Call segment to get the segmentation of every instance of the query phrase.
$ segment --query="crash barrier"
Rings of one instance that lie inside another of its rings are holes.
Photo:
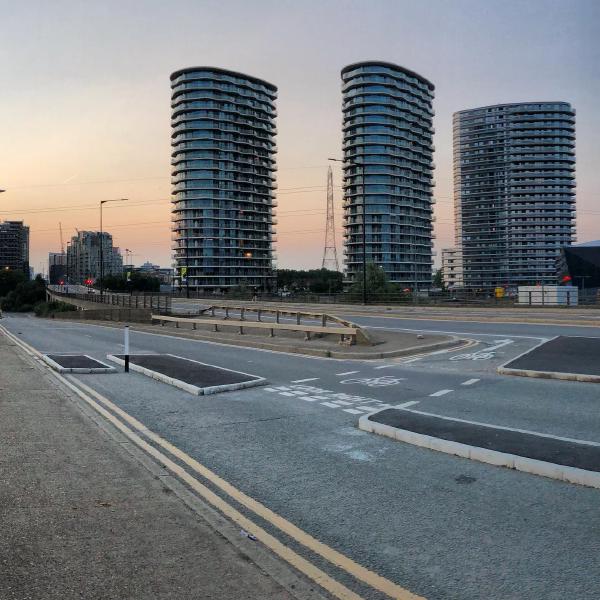
[[[331,316],[322,314],[287,311],[279,311],[264,309],[254,309],[250,310],[244,307],[237,308],[240,312],[240,318],[231,318],[230,313],[235,307],[221,307],[228,309],[224,318],[213,318],[216,309],[221,308],[216,306],[206,309],[203,313],[209,312],[212,316],[204,318],[176,317],[152,314],[152,320],[157,321],[162,325],[171,322],[178,328],[183,324],[192,324],[192,329],[196,330],[198,325],[208,325],[213,327],[217,333],[220,327],[232,327],[237,328],[240,335],[244,334],[246,329],[261,329],[269,331],[269,337],[274,337],[276,331],[293,331],[305,333],[305,340],[310,340],[312,335],[340,335],[340,344],[371,344],[369,338],[361,328],[351,323]],[[321,325],[302,323],[302,317],[319,320]],[[280,323],[281,318],[293,316],[297,323]],[[272,313],[275,317],[275,321],[262,321],[262,317],[267,313]],[[251,320],[246,318],[249,312],[256,312],[257,320]],[[332,321],[335,325],[326,325]]]

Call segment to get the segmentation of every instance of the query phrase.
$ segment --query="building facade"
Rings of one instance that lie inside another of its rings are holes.
[[[464,284],[467,288],[489,289],[498,286],[515,287],[519,285],[551,284],[556,282],[556,263],[561,247],[572,244],[575,230],[575,112],[567,102],[533,102],[491,106],[461,111],[454,114],[454,184],[456,245],[462,256]]]
[[[5,221],[0,223],[0,269],[17,270],[22,271],[28,278],[30,277],[29,258],[29,227],[22,221]]]
[[[63,252],[60,253],[50,252],[48,262],[48,280],[51,285],[58,285],[62,281],[66,281],[67,275],[67,255]]]
[[[246,286],[264,290],[272,287],[274,280],[272,267],[275,217],[275,152],[275,102],[278,88],[268,82],[243,74],[212,67],[194,67],[174,72],[171,76],[172,102],[172,224],[176,287],[186,286],[194,290],[222,291],[235,286]]]
[[[459,288],[463,287],[462,272],[462,259],[459,250],[455,248],[442,249],[441,255],[442,257],[442,274],[444,286],[449,289]]]
[[[83,284],[88,280],[97,281],[100,276],[100,243],[102,243],[102,251],[103,273],[104,277],[111,275],[121,275],[123,270],[123,261],[119,248],[113,246],[112,234],[105,232],[81,231],[73,237],[67,247],[67,273],[68,283],[77,284]]]
[[[362,62],[347,66],[341,71],[343,103],[344,205],[344,260],[348,282],[356,281],[363,268],[363,233],[365,236],[366,262],[382,267],[390,280],[410,287],[427,288],[431,286],[432,259],[433,158],[432,127],[434,87],[427,79],[405,68],[387,62]],[[365,211],[365,225],[363,230],[363,207]]]

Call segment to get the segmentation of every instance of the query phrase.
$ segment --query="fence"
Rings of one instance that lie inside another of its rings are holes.
[[[84,304],[78,303],[89,303],[93,305],[99,304],[103,306],[113,306],[118,308],[139,309],[149,309],[155,311],[159,314],[169,314],[171,311],[171,304],[172,296],[169,294],[147,294],[147,293],[131,295],[106,292],[101,295],[98,293],[69,293],[48,289],[47,293],[57,299],[70,299],[78,302],[72,302],[82,308],[86,308]]]

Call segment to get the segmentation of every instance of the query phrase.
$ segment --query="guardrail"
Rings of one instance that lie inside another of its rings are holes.
[[[292,331],[303,332],[306,340],[310,340],[312,334],[327,335],[340,335],[340,344],[348,344],[353,345],[357,343],[357,338],[364,343],[370,343],[367,337],[359,327],[346,325],[340,326],[313,325],[298,323],[267,322],[259,320],[253,321],[245,319],[230,319],[176,317],[152,314],[152,321],[158,321],[163,327],[165,323],[171,322],[175,323],[175,327],[179,328],[181,324],[191,324],[193,330],[197,330],[197,325],[209,325],[213,327],[215,332],[219,332],[219,327],[237,327],[241,336],[246,328],[261,329],[269,329],[269,337],[275,337],[275,331]],[[323,317],[325,322],[329,319],[335,320],[335,318],[328,315],[315,315],[311,313],[303,313],[307,315]],[[274,312],[283,313],[286,311],[270,311]]]

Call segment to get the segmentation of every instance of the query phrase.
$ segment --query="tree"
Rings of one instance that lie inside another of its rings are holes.
[[[160,289],[160,280],[156,277],[134,271],[128,279],[126,274],[118,275],[109,275],[104,277],[104,289],[119,292],[128,292],[132,291],[149,292],[158,292]],[[99,288],[99,281],[97,281],[94,286]]]
[[[46,293],[46,283],[39,274],[33,281],[24,281],[17,284],[15,288],[4,297],[1,303],[2,310],[20,312],[27,312],[33,310],[35,305],[45,301]]]
[[[437,269],[433,277],[433,286],[437,288],[445,289],[445,286],[443,276],[443,270],[440,268],[441,269]]]
[[[367,301],[382,301],[388,299],[395,299],[401,296],[403,293],[400,287],[396,284],[390,282],[388,277],[383,268],[372,263],[367,263],[366,267],[367,283]],[[361,269],[356,275],[355,281],[348,290],[349,299],[356,301],[362,299],[363,281],[363,273]]]
[[[285,289],[290,291],[305,292],[309,292],[321,294],[330,293],[337,293],[342,291],[343,277],[342,273],[326,269],[298,270],[286,269],[277,270],[277,285],[279,289]]]
[[[17,285],[26,281],[26,276],[22,271],[18,270],[4,269],[0,271],[0,298],[5,297],[10,292],[16,289]]]

